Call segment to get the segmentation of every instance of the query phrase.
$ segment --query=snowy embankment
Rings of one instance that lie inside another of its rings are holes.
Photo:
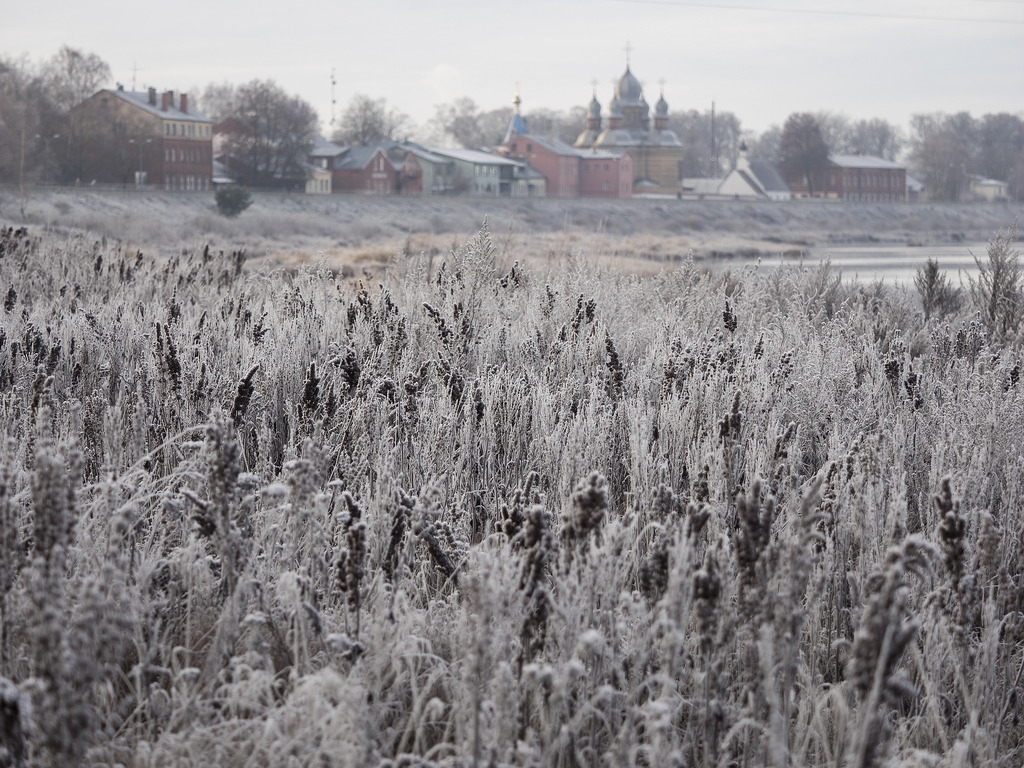
[[[676,261],[692,253],[695,258],[792,255],[831,246],[873,243],[898,246],[943,245],[987,241],[994,232],[1022,219],[1023,205],[867,204],[805,202],[771,203],[661,199],[603,200],[436,198],[383,198],[356,196],[255,195],[253,206],[235,220],[218,216],[212,194],[81,190],[30,190],[23,200],[15,189],[0,190],[0,225],[31,225],[61,234],[101,236],[167,255],[205,243],[226,251],[244,248],[250,258],[265,257],[286,263],[323,260],[337,264],[385,264],[401,252],[444,251],[478,231],[485,220],[498,242],[522,255],[542,258],[573,253],[650,265]]]

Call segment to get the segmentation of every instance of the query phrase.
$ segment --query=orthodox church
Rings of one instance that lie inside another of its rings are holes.
[[[579,150],[623,151],[632,157],[634,194],[663,193],[675,194],[681,189],[682,167],[685,151],[677,135],[668,128],[669,108],[662,92],[654,108],[653,126],[641,83],[632,73],[627,62],[626,71],[615,84],[613,96],[608,106],[608,120],[603,119],[601,106],[595,93],[588,107],[587,127],[573,145]]]

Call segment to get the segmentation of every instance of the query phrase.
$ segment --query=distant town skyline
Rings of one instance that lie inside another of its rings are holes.
[[[138,91],[150,86],[198,94],[210,83],[272,79],[316,108],[325,134],[331,133],[331,74],[335,76],[333,115],[338,119],[356,93],[385,99],[422,129],[433,116],[436,106],[466,95],[484,110],[510,105],[518,83],[524,111],[543,108],[562,110],[586,104],[594,91],[605,109],[628,58],[652,105],[662,88],[672,111],[716,109],[736,113],[744,129],[760,133],[798,110],[839,112],[855,119],[881,117],[906,129],[913,113],[968,111],[975,116],[993,112],[1024,113],[1024,2],[1013,0],[867,0],[860,2],[793,0],[738,0],[731,2],[672,0],[620,0],[548,2],[525,0],[513,5],[465,0],[441,0],[429,5],[399,0],[331,6],[306,15],[263,2],[210,4],[184,0],[144,16],[125,0],[100,0],[86,4],[57,0],[44,9],[23,2],[6,10],[0,45],[4,56],[42,62],[65,44],[101,56],[111,67],[113,80]]]

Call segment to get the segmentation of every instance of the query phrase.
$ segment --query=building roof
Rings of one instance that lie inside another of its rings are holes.
[[[465,162],[476,164],[517,166],[522,164],[518,161],[514,160],[482,150],[472,149],[441,148],[429,150],[438,155]]]
[[[983,177],[979,175],[970,175],[970,183],[975,186],[1009,187],[1009,183],[1005,181]]]
[[[413,142],[404,142],[399,146],[420,159],[433,164],[437,164],[446,165],[452,162],[451,158],[441,156],[434,151]]]
[[[681,184],[683,191],[693,192],[697,194],[712,195],[716,194],[723,181],[721,178],[683,178]]]
[[[504,138],[506,142],[516,135],[523,135],[528,133],[528,128],[525,119],[517,111],[514,112]]]
[[[669,108],[662,92],[660,96],[655,108],[655,114],[659,117],[667,117],[669,113]]]
[[[620,160],[626,151],[616,151],[574,147],[556,138],[550,138],[543,136],[531,134],[526,134],[520,138],[544,148],[560,156],[576,157],[588,160]]]
[[[619,151],[595,149],[585,149],[581,148],[576,150],[578,154],[582,159],[589,160],[620,160],[626,155],[626,151]]]
[[[311,157],[337,157],[349,151],[349,147],[338,145],[329,141],[321,135],[316,135],[313,146],[308,155]]]
[[[579,151],[559,139],[543,137],[543,136],[527,134],[522,137],[523,139],[538,145],[556,154],[564,156],[580,156]]]
[[[134,106],[150,113],[163,119],[171,119],[179,121],[187,121],[203,123],[213,123],[213,121],[203,113],[190,107],[187,112],[180,112],[180,100],[171,99],[167,110],[162,110],[162,93],[156,93],[156,104],[150,104],[150,98],[151,92],[142,92],[105,89],[100,93],[107,92],[125,101]]]
[[[869,155],[831,155],[828,160],[835,165],[842,168],[857,169],[905,169],[906,166],[878,157]]]
[[[771,163],[761,160],[747,160],[750,170],[764,189],[769,192],[789,192],[790,188],[778,171]]]
[[[616,84],[614,92],[616,97],[620,103],[630,105],[639,104],[642,98],[642,86],[638,79],[632,74],[627,63],[626,71],[620,78]]]
[[[335,166],[336,170],[361,170],[365,168],[379,150],[393,167],[395,162],[388,156],[388,151],[397,146],[398,142],[389,141],[376,144],[350,147],[340,162]]]

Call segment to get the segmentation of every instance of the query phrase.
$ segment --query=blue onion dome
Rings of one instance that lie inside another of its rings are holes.
[[[655,113],[657,117],[667,117],[669,112],[669,107],[662,93],[655,107]]]
[[[593,118],[599,118],[601,115],[601,107],[596,95],[594,95],[588,106],[588,117]]]
[[[642,97],[642,86],[638,79],[632,74],[628,66],[625,72],[615,86],[615,96],[620,102],[628,104],[634,104],[640,101]]]
[[[622,108],[621,103],[617,97],[613,97],[613,98],[609,105],[609,113],[611,117],[622,117]]]

